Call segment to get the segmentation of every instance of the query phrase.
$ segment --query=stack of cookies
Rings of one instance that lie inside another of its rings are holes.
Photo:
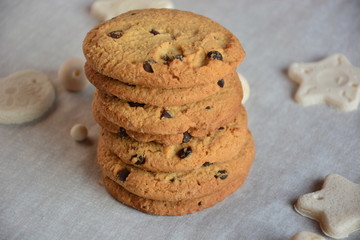
[[[248,173],[254,157],[254,143],[247,126],[247,114],[241,103],[242,97],[242,88],[238,75],[235,70],[245,56],[244,50],[235,36],[219,24],[203,16],[183,11],[168,9],[148,9],[131,11],[118,16],[92,29],[85,38],[83,48],[86,59],[85,72],[90,82],[97,88],[94,94],[93,107],[93,115],[101,127],[101,134],[98,145],[98,161],[102,169],[104,185],[109,193],[120,202],[144,212],[161,215],[181,215],[198,211],[214,205],[238,189],[244,181]]]

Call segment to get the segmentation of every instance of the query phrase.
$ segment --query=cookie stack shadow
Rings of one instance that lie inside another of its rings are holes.
[[[242,185],[250,169],[255,153],[254,143],[248,127],[246,109],[241,105],[242,89],[238,74],[234,71],[245,55],[237,38],[226,41],[234,41],[231,51],[216,45],[217,36],[211,38],[215,43],[203,48],[204,54],[196,57],[201,58],[206,71],[194,73],[192,63],[195,57],[180,48],[163,50],[160,55],[145,53],[142,62],[131,69],[127,61],[120,61],[113,65],[102,65],[102,61],[97,61],[102,55],[95,52],[107,46],[106,55],[117,55],[113,45],[119,44],[123,46],[126,42],[126,34],[132,29],[128,26],[124,31],[123,23],[131,24],[133,16],[144,14],[140,18],[144,25],[141,31],[147,28],[149,38],[158,37],[168,28],[148,26],[147,15],[159,14],[160,21],[165,14],[181,14],[187,18],[208,23],[209,27],[214,27],[213,22],[205,17],[198,19],[197,15],[176,10],[133,10],[111,20],[92,30],[87,36],[83,45],[86,58],[85,71],[89,80],[96,88],[93,101],[93,116],[101,128],[98,145],[98,161],[102,169],[104,186],[111,195],[120,202],[146,213],[161,215],[181,215],[195,212],[210,207],[224,199]],[[226,30],[216,24],[217,34],[224,38],[235,38]],[[101,34],[108,43],[101,47],[93,41]],[[127,69],[128,73],[119,74],[117,69]],[[177,74],[175,69],[181,69],[181,73]],[[162,47],[165,43],[159,38]],[[210,33],[206,33],[203,38],[207,37]],[[231,61],[226,60],[231,57]]]

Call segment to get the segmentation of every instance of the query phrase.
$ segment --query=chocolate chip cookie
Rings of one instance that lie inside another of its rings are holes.
[[[171,9],[143,9],[128,12],[120,15],[93,28],[87,35],[83,42],[83,52],[88,62],[94,70],[104,75],[129,84],[158,88],[185,88],[203,84],[215,83],[222,78],[235,70],[245,57],[245,53],[239,41],[232,33],[216,22],[206,17],[189,12]]]
[[[201,101],[185,105],[172,107],[160,107],[148,105],[140,103],[125,101],[109,94],[96,90],[94,94],[94,104],[101,114],[109,121],[128,130],[141,133],[156,134],[177,134],[187,132],[194,136],[197,135],[205,135],[214,130],[225,125],[234,119],[240,110],[241,106],[242,92],[241,84],[236,73],[235,78],[230,78],[227,82],[223,81],[220,82],[221,89],[215,94],[208,97]]]
[[[229,195],[236,191],[243,183],[245,179],[243,176],[237,179],[230,183],[224,188],[215,193],[213,193],[203,197],[193,199],[176,201],[165,201],[153,200],[140,197],[128,191],[105,175],[103,175],[103,183],[108,192],[117,200],[124,204],[143,212],[151,214],[160,215],[183,215],[191,213],[202,210],[208,208],[225,199]]]
[[[121,99],[132,102],[136,102],[151,105],[162,107],[185,105],[194,102],[199,101],[215,93],[221,88],[217,83],[203,84],[187,88],[175,88],[171,89],[151,88],[128,84],[101,74],[92,69],[87,62],[85,65],[85,72],[88,79],[97,89],[115,96]],[[234,78],[235,71],[224,77],[226,83],[228,78]]]
[[[117,156],[104,148],[98,148],[98,161],[104,173],[110,178],[128,191],[140,197],[156,200],[167,201],[177,201],[198,198],[214,193],[226,187],[230,183],[237,179],[246,177],[251,166],[254,156],[254,144],[251,136],[249,133],[247,140],[239,153],[232,159],[226,162],[205,164],[200,168],[190,171],[167,173],[162,173],[146,171],[128,164],[123,163]],[[185,149],[183,152],[179,153],[179,157],[185,158],[190,153]],[[139,162],[144,160],[138,157]]]
[[[124,163],[132,165],[145,170],[159,172],[175,172],[192,170],[208,164],[226,161],[236,156],[242,147],[247,137],[247,120],[244,108],[242,108],[242,112],[237,117],[235,121],[220,129],[215,131],[211,135],[204,138],[193,138],[189,137],[186,142],[181,144],[168,146],[153,142],[143,143],[136,141],[125,135],[117,134],[102,130],[101,138],[99,142],[99,151],[110,151],[117,155]]]

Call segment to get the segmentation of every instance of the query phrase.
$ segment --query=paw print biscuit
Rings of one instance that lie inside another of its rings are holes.
[[[360,68],[353,67],[346,57],[340,54],[334,54],[321,61],[312,63],[295,63],[290,66],[289,71],[289,77],[294,81],[300,84],[295,96],[296,101],[305,106],[322,103],[326,103],[334,107],[344,111],[352,111],[356,109],[360,101]]]
[[[339,175],[331,174],[326,177],[322,189],[319,191],[303,195],[297,201],[294,207],[299,214],[314,219],[320,223],[320,226],[324,233],[330,237],[338,239],[348,237],[350,233],[360,229],[360,185],[353,183]]]
[[[94,70],[102,74],[129,84],[157,88],[184,88],[204,84],[215,83],[236,69],[245,57],[245,53],[237,38],[229,31],[217,23],[203,16],[188,12],[171,9],[144,9],[131,11],[120,15],[96,27],[88,33],[83,43],[83,52],[88,62]]]
[[[237,180],[242,181],[246,178],[252,163],[254,155],[254,143],[250,134],[249,137],[240,151],[237,156],[230,160],[222,163],[207,164],[197,169],[190,171],[166,173],[145,171],[136,167],[124,163],[105,146],[99,143],[98,154],[98,161],[104,173],[111,179],[128,191],[140,197],[156,200],[165,201],[178,201],[202,197],[220,190],[227,186],[227,184]],[[190,150],[186,149],[178,153],[178,157],[184,159],[192,154]],[[138,157],[137,161],[147,161]],[[99,141],[104,140],[100,137]]]
[[[0,79],[0,123],[7,124],[19,124],[35,120],[39,118],[46,113],[51,106],[52,106],[55,99],[55,90],[47,75],[41,72],[30,70],[19,71],[4,78]]]

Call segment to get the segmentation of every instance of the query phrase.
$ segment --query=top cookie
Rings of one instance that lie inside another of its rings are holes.
[[[122,81],[126,83],[157,88],[177,88],[190,87],[200,84],[206,84],[217,81],[234,70],[245,57],[245,53],[238,39],[229,31],[209,18],[189,12],[171,9],[144,9],[131,11],[120,15],[96,27],[89,32],[83,42],[83,49],[85,57],[94,70],[102,74]]]

